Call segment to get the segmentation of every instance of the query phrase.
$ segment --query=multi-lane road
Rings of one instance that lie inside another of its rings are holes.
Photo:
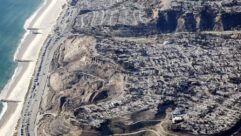
[[[59,32],[56,32],[52,35],[48,37],[43,46],[41,50],[39,58],[38,58],[34,74],[31,83],[30,87],[26,96],[25,100],[20,121],[18,125],[18,134],[22,136],[35,136],[37,133],[36,129],[37,127],[38,114],[42,98],[44,91],[48,91],[48,85],[47,87],[48,81],[49,71],[52,59],[54,55],[54,53],[57,49],[64,41],[65,38],[62,38],[57,34],[61,34],[62,36],[63,37],[67,37],[69,28],[73,22],[74,21],[72,18],[79,13],[78,10],[65,7],[58,20],[55,28],[59,28],[58,29]]]
[[[30,88],[26,97],[25,102],[22,113],[22,116],[19,123],[19,134],[22,136],[34,136],[36,131],[35,132],[35,128],[37,125],[36,118],[38,113],[41,100],[42,97],[45,90],[46,92],[47,88],[47,84],[48,80],[49,70],[54,53],[61,41],[55,42],[56,37],[53,36],[48,38],[41,51],[40,56],[37,62],[35,71]]]

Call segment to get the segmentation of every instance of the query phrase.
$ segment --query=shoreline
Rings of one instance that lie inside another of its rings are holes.
[[[20,60],[34,60],[29,62],[18,62],[14,72],[11,78],[7,83],[3,89],[0,95],[1,99],[20,101],[16,103],[11,102],[3,103],[3,109],[0,118],[0,133],[6,135],[13,135],[16,130],[17,123],[21,115],[22,110],[24,103],[25,97],[28,91],[31,81],[34,72],[41,48],[46,40],[49,34],[51,34],[53,26],[55,25],[59,16],[62,11],[62,7],[67,3],[65,0],[44,0],[37,9],[25,22],[24,26],[25,32],[21,39],[15,52],[13,61]],[[28,27],[35,28],[39,28],[41,34],[32,34]],[[50,14],[51,19],[48,18]]]
[[[14,54],[13,61],[14,62],[16,63],[16,66],[14,71],[11,77],[7,82],[3,89],[1,90],[0,95],[0,99],[4,99],[8,97],[11,92],[10,93],[11,88],[10,88],[14,83],[14,81],[17,81],[17,76],[18,78],[21,74],[21,72],[24,67],[20,65],[18,65],[18,62],[15,62],[17,58],[18,55],[20,55],[22,46],[23,42],[25,41],[27,37],[30,33],[27,29],[29,27],[31,27],[31,23],[33,25],[37,18],[36,18],[39,13],[46,5],[48,0],[43,0],[43,1],[33,13],[32,15],[27,18],[25,22],[23,27],[24,29],[24,33],[19,42],[17,46],[16,50]],[[0,121],[7,110],[2,110],[0,113],[0,119]],[[5,104],[2,109],[7,109],[7,104]]]
[[[3,106],[2,111],[0,114],[0,119],[1,119],[7,110],[8,106],[9,105],[5,102],[2,102]]]
[[[15,53],[14,52],[13,63],[14,61],[17,65],[12,76],[2,90],[0,94],[0,99],[7,98],[11,92],[8,91],[14,89],[9,87],[12,86],[13,82],[17,80],[15,79],[22,74],[21,71],[23,68],[24,67],[18,64],[20,63],[16,62],[16,59],[22,59],[24,52],[30,43],[30,39],[34,39],[36,37],[29,38],[27,37],[31,34],[29,30],[28,29],[29,27],[33,27],[38,18],[38,16],[41,16],[41,10],[42,12],[47,8],[46,6],[51,2],[47,0],[43,0],[43,1],[39,6],[33,13],[29,18],[27,18],[23,26],[25,32],[24,33],[17,46]],[[25,47],[24,48],[24,43],[27,46]],[[27,40],[29,43],[25,43]],[[1,117],[0,119],[1,121]]]
[[[27,19],[24,24],[23,29],[24,27],[25,32],[22,38],[21,39],[19,44],[14,55],[14,57],[13,61],[15,61],[21,53],[20,54],[22,46],[27,37],[30,33],[31,32],[27,29],[30,27],[32,27],[38,18],[38,14],[40,14],[40,12],[46,8],[43,7],[47,6],[48,3],[49,5],[48,0],[43,0],[43,1],[34,13],[28,18]]]
[[[18,65],[18,64],[19,63],[15,62],[17,58],[18,54],[19,56],[22,49],[23,50],[22,48],[21,50],[23,42],[25,41],[27,37],[30,33],[31,32],[27,30],[28,27],[32,27],[30,26],[33,25],[37,18],[36,18],[39,13],[44,7],[45,6],[46,6],[48,0],[43,0],[43,1],[33,13],[32,15],[27,18],[25,22],[23,27],[24,29],[24,33],[19,42],[17,46],[16,50],[14,54],[13,61],[14,62],[17,64],[14,71],[11,77],[7,82],[3,89],[1,90],[0,95],[0,99],[2,99],[8,97],[9,91],[10,90],[9,88],[13,83],[14,79],[15,81],[17,76],[18,77],[20,74],[21,69],[22,71],[22,67]],[[0,119],[1,121],[1,117],[0,115]],[[2,114],[1,112],[0,114]]]

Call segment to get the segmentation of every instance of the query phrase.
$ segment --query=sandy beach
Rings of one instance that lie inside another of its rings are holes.
[[[4,136],[11,136],[14,134],[18,121],[20,117],[26,95],[31,82],[32,76],[34,72],[41,48],[49,35],[52,33],[53,27],[55,25],[58,18],[63,9],[63,7],[66,3],[66,0],[45,0],[42,5],[26,22],[25,26],[26,32],[16,52],[15,57],[14,55],[15,60],[30,60],[27,62],[18,62],[18,65],[12,78],[8,83],[4,89],[1,94],[1,99],[15,101],[17,102],[7,102],[7,108],[0,121],[0,134]],[[40,34],[34,34],[27,28],[37,28],[39,33]]]

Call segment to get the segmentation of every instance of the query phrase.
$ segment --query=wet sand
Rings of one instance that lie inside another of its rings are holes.
[[[21,102],[8,102],[7,110],[0,121],[0,134],[10,136],[14,134],[17,123],[20,117],[24,102],[26,93],[27,93],[31,82],[32,76],[34,72],[41,48],[48,36],[48,35],[52,33],[53,26],[55,25],[57,19],[62,11],[62,6],[67,2],[64,0],[46,0],[39,10],[34,15],[29,22],[25,27],[30,28],[39,28],[38,32],[41,34],[32,34],[30,30],[27,30],[25,35],[15,55],[15,60],[32,60],[29,62],[19,62],[17,67],[15,73],[5,89],[3,91],[1,95],[1,99],[19,101]]]

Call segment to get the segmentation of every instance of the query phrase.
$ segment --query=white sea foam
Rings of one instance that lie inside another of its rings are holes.
[[[2,91],[1,90],[0,99],[6,99],[7,95],[10,85],[12,85],[14,80],[17,76],[18,75],[19,75],[22,69],[22,67],[18,66],[15,68],[15,70],[11,78],[4,87]]]
[[[33,37],[33,42],[29,43],[29,47],[25,47],[28,49],[26,51],[22,51],[26,53],[24,55],[30,58],[37,58],[40,52],[41,48],[44,44],[45,40],[47,39],[49,34],[51,34],[53,25],[55,24],[60,14],[63,10],[63,6],[66,4],[66,0],[48,0],[46,6],[46,10],[40,10],[39,14],[40,13],[42,13],[37,19],[34,25],[39,25],[44,28],[43,31],[42,35],[39,35],[35,37]],[[34,71],[36,67],[36,63],[29,63],[29,65],[27,65],[27,69],[22,72],[24,72],[17,84],[11,92],[7,99],[15,100],[19,100],[22,102],[20,102],[15,106],[17,107],[12,107],[15,109],[13,113],[9,115],[8,114],[5,123],[4,121],[5,124],[1,126],[0,131],[1,134],[10,135],[8,136],[14,135],[14,134],[18,121],[21,117],[21,111],[23,110],[25,98],[27,94],[29,86],[31,83],[31,78],[33,75]],[[19,63],[19,66],[23,66],[22,63]],[[32,52],[37,52],[35,53]],[[8,109],[10,108],[9,106]]]
[[[44,0],[44,1],[39,7],[25,22],[24,26],[25,32],[21,39],[15,52],[13,61],[17,60],[15,59],[21,59],[16,57],[19,53],[21,49],[23,43],[26,38],[30,33],[27,29],[28,29],[28,26],[29,28],[32,22],[43,7],[47,4],[47,0]],[[15,70],[11,78],[12,79],[9,79],[7,83],[1,91],[0,95],[0,99],[6,99],[9,89],[9,87],[13,84],[14,80],[20,73],[22,69],[23,68],[18,65],[15,69]],[[0,113],[0,120],[6,111],[7,109],[7,103],[3,103],[3,108],[1,112]]]
[[[34,13],[25,21],[24,25],[25,33],[21,39],[19,44],[18,45],[18,46],[15,52],[13,61],[15,61],[17,59],[17,55],[18,55],[23,43],[23,42],[30,33],[28,30],[29,27],[32,27],[30,26],[32,22],[43,7],[47,4],[47,0],[44,0],[44,1]]]
[[[2,110],[0,114],[0,119],[1,119],[7,110],[7,103],[5,102],[1,103],[3,104]]]

